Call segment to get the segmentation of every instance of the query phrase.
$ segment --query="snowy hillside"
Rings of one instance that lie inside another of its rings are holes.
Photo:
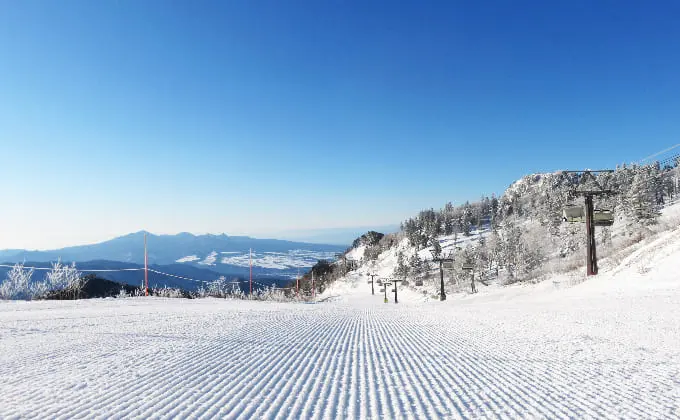
[[[383,303],[383,293],[371,294],[366,265],[331,285],[314,304],[205,299],[197,300],[138,298],[77,301],[0,302],[0,418],[24,417],[293,418],[680,418],[680,263],[680,229],[677,224],[651,240],[636,244],[624,258],[604,269],[602,275],[568,287],[555,287],[558,277],[534,285],[488,286],[475,295],[458,292],[442,303],[409,287],[399,292],[400,304]],[[387,272],[390,262],[386,257],[371,268]]]
[[[660,269],[653,261],[659,251],[665,254],[675,252],[680,242],[674,242],[680,234],[680,201],[663,209],[658,223],[645,239],[635,239],[626,233],[625,226],[615,225],[609,234],[611,238],[609,245],[599,245],[599,260],[600,272],[598,276],[587,278],[585,274],[585,255],[577,255],[569,259],[570,264],[566,265],[555,255],[543,274],[534,281],[544,283],[537,286],[524,285],[514,288],[506,286],[499,280],[502,276],[485,281],[483,275],[477,273],[476,287],[481,296],[467,296],[471,293],[470,273],[462,271],[457,265],[454,270],[444,270],[446,294],[458,294],[466,299],[482,298],[488,294],[495,294],[502,298],[507,294],[512,295],[517,288],[524,290],[562,288],[568,287],[588,281],[588,284],[605,284],[609,287],[617,288],[619,283],[607,281],[621,276],[622,270],[633,267],[633,272],[626,272],[625,281],[629,282],[643,274]],[[377,274],[377,278],[398,278],[398,257],[400,253],[407,262],[416,255],[424,267],[419,277],[423,282],[423,286],[416,286],[412,277],[407,277],[408,283],[403,287],[420,295],[424,300],[437,299],[440,291],[439,264],[433,261],[433,245],[417,250],[402,236],[397,245],[389,248],[379,254],[375,260],[368,260],[363,256],[367,247],[361,246],[349,252],[347,258],[360,262],[358,271],[348,273],[347,278],[341,278],[337,282],[353,281],[371,274]],[[482,241],[488,241],[490,237],[490,229],[472,230],[470,236],[456,235],[442,235],[437,238],[441,248],[441,255],[461,256],[478,245]],[[668,273],[662,273],[661,278],[667,278],[669,273],[673,273],[673,266],[680,270],[680,258],[675,263],[672,259],[665,262],[670,265]],[[460,265],[465,258],[459,257],[456,264]]]
[[[598,220],[593,239],[597,246],[598,264],[604,273],[637,248],[677,225],[680,221],[674,214],[680,200],[680,168],[677,161],[664,166],[658,162],[643,166],[621,166],[614,171],[593,173],[561,171],[528,175],[511,184],[502,196],[482,197],[479,201],[455,206],[450,202],[440,209],[425,209],[403,222],[399,233],[387,235],[374,233],[369,237],[360,237],[354,246],[362,245],[347,257],[353,261],[350,270],[358,266],[362,272],[404,281],[403,285],[429,297],[467,291],[475,293],[481,288],[520,283],[538,283],[549,279],[560,286],[577,284],[585,279],[586,229],[581,217],[570,223],[562,216],[565,209],[582,210],[584,205],[583,191],[593,197],[594,214],[604,219]],[[346,274],[347,268],[343,266],[326,277],[335,280]],[[439,269],[441,260],[445,269],[443,294]]]

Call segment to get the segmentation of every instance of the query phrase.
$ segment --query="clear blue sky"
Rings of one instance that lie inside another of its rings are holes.
[[[0,248],[45,248],[96,241],[143,228],[160,234],[184,231],[273,236],[278,231],[396,223],[426,207],[477,199],[481,194],[502,193],[509,183],[527,173],[568,168],[603,167],[636,160],[676,143],[680,136],[680,1],[443,1],[439,2],[349,1],[110,1],[0,1],[0,183],[4,195],[0,205]]]

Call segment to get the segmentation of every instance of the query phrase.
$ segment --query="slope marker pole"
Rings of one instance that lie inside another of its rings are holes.
[[[250,248],[249,253],[249,294],[252,299],[252,248]]]
[[[145,276],[145,296],[148,296],[148,262],[147,241],[147,234],[145,231],[144,236],[144,252],[145,270],[144,268]]]

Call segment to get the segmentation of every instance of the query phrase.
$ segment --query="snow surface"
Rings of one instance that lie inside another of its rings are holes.
[[[479,294],[454,293],[443,303],[431,298],[432,292],[400,287],[398,304],[383,302],[383,292],[371,295],[367,272],[388,266],[389,261],[379,261],[375,267],[364,267],[330,286],[314,304],[258,302],[205,299],[198,300],[139,298],[75,301],[0,302],[0,418],[25,417],[74,418],[81,417],[194,418],[519,418],[680,418],[680,230],[677,226],[646,242],[596,277],[567,288],[556,288],[557,278],[536,285],[480,286]]]
[[[252,256],[253,267],[268,269],[284,270],[305,269],[311,268],[317,261],[322,259],[331,260],[335,259],[335,253],[331,252],[327,252],[298,249],[294,249],[283,252],[257,252],[253,251]],[[227,251],[219,252],[213,251],[203,259],[196,255],[189,255],[176,260],[177,263],[196,262],[201,265],[215,266],[219,263],[242,267],[249,267],[250,261],[250,256],[249,251]]]
[[[318,260],[325,259],[331,260],[335,258],[335,253],[296,249],[285,252],[252,252],[252,258],[253,266],[270,269],[277,269],[282,270],[298,268],[311,268]],[[236,252],[221,258],[221,263],[244,267],[248,267],[250,256],[249,252],[241,253]]]
[[[199,262],[198,264],[212,266],[214,266],[218,255],[216,251],[212,251],[211,253],[206,256],[204,260]]]
[[[201,258],[196,255],[189,255],[191,256],[186,256],[175,261],[178,263],[191,262],[192,262],[200,260],[200,259]]]

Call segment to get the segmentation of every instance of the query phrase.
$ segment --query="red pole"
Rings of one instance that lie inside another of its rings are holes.
[[[147,242],[147,235],[145,231],[144,236],[144,249],[145,269],[145,296],[148,296],[148,263]]]
[[[249,291],[251,298],[252,296],[252,249],[250,249],[249,264],[250,271],[249,284]]]

